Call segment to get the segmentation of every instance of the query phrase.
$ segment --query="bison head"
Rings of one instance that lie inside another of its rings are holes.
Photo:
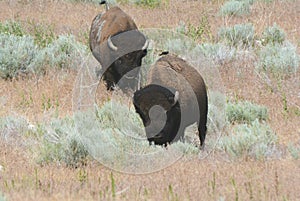
[[[140,116],[142,120],[145,127],[147,137],[150,142],[161,145],[169,143],[175,138],[178,132],[180,126],[181,118],[181,112],[179,102],[179,94],[176,90],[158,85],[151,84],[134,93],[133,101],[136,111]]]
[[[100,58],[102,66],[101,72],[104,80],[106,81],[108,89],[112,89],[114,85],[118,84],[121,89],[129,88],[135,90],[137,86],[138,81],[139,69],[142,63],[142,59],[147,53],[148,41],[144,35],[140,31],[136,30],[131,30],[133,31],[128,31],[109,37],[103,45],[101,45],[101,51],[104,56]]]

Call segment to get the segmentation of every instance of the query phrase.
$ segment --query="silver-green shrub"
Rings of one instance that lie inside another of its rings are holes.
[[[34,42],[33,37],[29,36],[19,36],[3,34],[0,34],[0,77],[6,79],[11,79],[18,76],[20,74],[24,73],[28,73],[28,66],[32,64],[36,58],[37,54],[38,54],[38,50]]]
[[[292,143],[289,143],[288,148],[288,150],[290,154],[293,158],[294,159],[296,160],[300,158],[300,146],[296,144]]]
[[[88,157],[88,153],[84,146],[80,140],[81,139],[76,128],[75,124],[74,119],[67,117],[63,119],[56,119],[51,122],[49,126],[45,125],[44,128],[44,139],[41,146],[39,155],[38,162],[42,164],[52,162],[63,163],[71,167],[76,167],[82,165],[84,165]]]
[[[262,34],[261,40],[263,45],[269,44],[269,43],[273,44],[277,43],[282,44],[284,42],[286,35],[283,29],[281,29],[278,25],[274,24],[275,25],[266,28]]]
[[[203,43],[203,44],[196,45],[198,46],[192,51],[195,51],[199,53],[201,53],[207,58],[209,58],[217,64],[222,65],[226,63],[228,63],[234,59],[237,51],[238,50],[234,47],[227,46],[221,43]]]
[[[225,3],[221,8],[219,12],[220,14],[220,15],[224,16],[228,15],[232,16],[236,15],[239,16],[247,14],[251,13],[250,12],[250,7],[251,1],[243,0],[245,1],[232,0],[225,2]]]
[[[271,130],[269,126],[264,123],[260,123],[258,119],[249,124],[241,124],[234,126],[231,132],[228,136],[222,136],[219,141],[218,148],[227,152],[230,156],[239,158],[240,157],[252,157],[258,159],[262,159],[274,157],[278,152],[276,147],[278,140],[276,134]]]
[[[224,41],[230,45],[233,46],[237,47],[238,46],[247,47],[252,46],[254,38],[255,31],[254,26],[250,23],[246,23],[248,24],[237,24],[232,27],[222,27],[218,32],[218,36],[219,40]]]
[[[43,73],[50,68],[65,69],[77,69],[81,62],[88,55],[87,47],[78,42],[73,35],[68,36],[64,35],[59,36],[58,38],[44,48],[40,48],[35,45],[34,38],[26,35],[22,36],[9,35],[5,34],[0,34],[0,42],[1,46],[0,51],[0,77],[4,79],[11,79],[17,77],[21,74],[34,73]]]
[[[0,201],[6,201],[6,197],[0,192]]]
[[[37,73],[42,70],[43,72],[43,66],[48,66],[60,69],[66,69],[70,68],[73,69],[77,69],[80,62],[87,54],[87,47],[76,41],[73,35],[68,36],[66,35],[60,35],[59,37],[39,52],[34,61],[33,65],[29,66],[31,70]]]
[[[30,140],[26,141],[23,138],[28,130],[28,122],[24,118],[13,116],[8,116],[6,117],[0,117],[0,140],[5,143],[10,144],[17,145],[15,146],[21,145],[19,146],[25,145],[28,143],[30,143]]]
[[[268,44],[264,47],[259,50],[258,55],[259,59],[256,65],[258,69],[275,75],[278,76],[282,74],[291,74],[297,72],[297,71],[299,67],[299,62],[300,58],[297,52],[297,48],[291,43],[287,41],[282,44],[282,45],[277,43],[273,44]]]
[[[252,103],[248,101],[242,101],[244,102],[230,103],[232,102],[227,103],[226,109],[226,113],[227,119],[230,123],[250,123],[256,120],[256,119],[261,121],[263,120],[267,120],[268,116],[267,112],[267,108],[264,106],[257,105]]]

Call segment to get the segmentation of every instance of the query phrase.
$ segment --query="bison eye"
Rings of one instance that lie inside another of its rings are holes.
[[[119,65],[123,62],[119,59],[117,61],[116,59],[116,64]]]

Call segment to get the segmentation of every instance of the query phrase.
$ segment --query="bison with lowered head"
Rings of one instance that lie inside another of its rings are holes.
[[[160,145],[165,145],[172,142],[183,139],[185,128],[190,125],[197,122],[201,148],[203,148],[207,129],[206,125],[207,121],[208,102],[206,86],[202,77],[195,69],[182,59],[174,55],[167,55],[160,58],[150,69],[148,76],[148,85],[134,93],[133,101],[136,111],[140,116],[143,122],[149,142],[153,142]]]
[[[129,88],[130,89],[136,89],[138,82],[139,66],[141,66],[142,59],[147,53],[148,42],[144,34],[143,34],[138,30],[136,25],[132,18],[124,12],[118,7],[113,7],[98,15],[94,18],[91,27],[89,39],[90,48],[95,58],[98,60],[102,67],[98,74],[101,75],[107,86],[107,90],[112,90],[114,86],[121,80],[122,83],[119,83],[121,89]]]

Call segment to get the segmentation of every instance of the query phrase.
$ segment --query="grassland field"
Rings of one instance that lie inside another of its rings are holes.
[[[257,45],[264,30],[275,23],[285,32],[285,40],[296,46],[296,53],[300,56],[300,0],[272,0],[268,1],[258,0],[251,4],[249,14],[220,16],[220,11],[226,0],[183,0],[165,0],[158,6],[152,7],[125,2],[117,2],[119,6],[134,19],[139,28],[177,29],[183,22],[188,30],[186,34],[194,38],[196,43],[219,43],[218,33],[221,27],[229,27],[243,23],[251,23],[255,28],[253,44],[246,48],[236,47],[235,58],[218,63],[218,68],[227,102],[246,101],[267,107],[268,116],[264,121],[277,137],[275,154],[271,157],[255,158],[245,154],[235,158],[226,151],[214,151],[202,160],[199,154],[192,154],[183,157],[170,166],[153,173],[134,175],[111,170],[89,156],[85,158],[84,164],[75,167],[71,167],[62,162],[37,163],[40,152],[35,151],[44,146],[35,140],[43,138],[38,136],[31,142],[31,133],[23,136],[15,130],[9,132],[5,124],[0,125],[0,176],[0,200],[127,200],[212,200],[221,201],[225,200],[300,201],[300,79],[299,61],[295,72],[278,77],[258,71],[256,64],[259,59]],[[58,119],[73,115],[72,104],[73,92],[78,72],[77,68],[59,69],[54,68],[37,77],[33,75],[10,80],[0,78],[0,118],[19,117],[34,125],[46,124],[54,118]],[[51,0],[0,0],[0,24],[11,20],[27,24],[30,33],[30,24],[40,24],[52,30],[55,35],[74,35],[77,41],[87,45],[88,34],[92,20],[100,12],[104,12],[104,7],[94,3],[75,1]],[[105,85],[101,82],[98,88],[100,102],[106,102],[113,93],[105,90]],[[224,132],[223,136],[231,136],[232,132]],[[230,126],[236,126],[234,121]]]

